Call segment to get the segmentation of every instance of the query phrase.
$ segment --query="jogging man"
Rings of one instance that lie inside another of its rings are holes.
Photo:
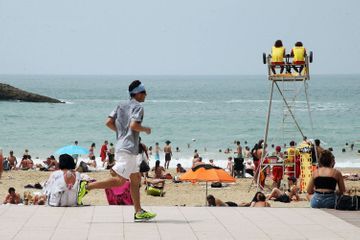
[[[130,101],[120,104],[111,112],[106,122],[106,126],[117,133],[117,141],[115,151],[115,164],[110,171],[111,177],[102,181],[98,181],[90,183],[84,181],[81,183],[78,198],[78,204],[82,204],[82,199],[91,189],[104,189],[123,185],[128,178],[131,181],[130,190],[135,210],[134,221],[139,221],[148,220],[154,218],[156,214],[148,212],[142,209],[140,203],[140,188],[141,176],[139,172],[139,164],[137,160],[137,156],[139,152],[139,133],[144,131],[147,135],[151,133],[151,128],[142,126],[141,124],[143,119],[144,109],[140,103],[145,101],[145,98],[147,94],[144,85],[138,80],[134,80],[129,86]]]

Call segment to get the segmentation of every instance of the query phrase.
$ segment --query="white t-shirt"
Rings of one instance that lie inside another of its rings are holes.
[[[62,206],[60,207],[69,206],[77,206],[77,196],[81,178],[79,173],[68,170],[69,174],[75,174],[76,179],[74,185],[67,185],[65,181],[64,176],[68,173],[61,170],[57,170],[51,174],[44,187],[44,192],[47,196],[47,201],[48,205],[53,206]]]

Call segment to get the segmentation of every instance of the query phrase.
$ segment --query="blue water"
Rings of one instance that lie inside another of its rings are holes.
[[[235,148],[234,140],[247,141],[250,148],[258,139],[263,138],[270,90],[270,83],[265,76],[16,76],[11,76],[0,76],[0,81],[25,90],[57,98],[66,101],[66,104],[31,103],[17,102],[0,102],[0,146],[6,155],[11,148],[19,157],[27,147],[32,156],[43,158],[53,153],[62,146],[71,144],[78,139],[80,146],[89,147],[92,142],[96,143],[98,153],[104,140],[115,141],[115,135],[105,127],[104,122],[107,116],[119,102],[128,100],[127,88],[132,79],[140,79],[147,88],[148,96],[144,104],[145,110],[144,125],[152,127],[152,135],[142,135],[143,140],[149,147],[158,141],[162,147],[164,140],[171,140],[173,148],[178,147],[182,151],[175,156],[179,159],[189,159],[196,148],[205,158],[226,159],[227,155],[220,153],[218,149]],[[353,151],[346,147],[346,153],[341,153],[341,149],[345,147],[346,142],[350,143],[360,140],[360,122],[357,118],[360,114],[360,107],[358,98],[360,90],[360,75],[312,76],[308,84],[311,112],[314,127],[312,132],[303,85],[294,82],[289,88],[295,87],[298,96],[296,100],[294,113],[305,135],[309,138],[319,138],[325,143],[324,148],[332,147],[339,166],[359,166],[360,155],[356,152],[360,147],[360,142]],[[269,144],[282,145],[293,139],[300,143],[301,136],[293,123],[285,127],[286,132],[282,133],[283,103],[279,94],[275,91],[270,123]],[[190,148],[186,147],[189,142]]]

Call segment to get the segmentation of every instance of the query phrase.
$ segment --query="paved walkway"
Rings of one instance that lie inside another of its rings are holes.
[[[31,239],[35,240],[46,239],[59,239],[63,240],[80,239],[144,239],[148,240],[155,239],[179,239],[183,240],[198,239],[287,239],[360,239],[360,228],[326,211],[307,208],[220,208],[198,207],[145,207],[159,214],[155,221],[144,223],[133,223],[133,208],[126,206],[96,206],[73,208],[57,208],[41,206],[28,206],[0,205],[0,239]],[[340,212],[340,215],[352,214],[352,218],[360,219],[360,212]]]

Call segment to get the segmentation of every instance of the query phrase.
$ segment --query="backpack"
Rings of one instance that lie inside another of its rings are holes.
[[[106,196],[108,201],[109,205],[133,205],[133,203],[130,191],[130,183],[131,182],[127,181],[122,186],[109,188],[105,189]]]
[[[359,202],[360,200],[360,196],[339,195],[336,199],[335,209],[340,210],[350,210],[348,211],[360,210]]]

